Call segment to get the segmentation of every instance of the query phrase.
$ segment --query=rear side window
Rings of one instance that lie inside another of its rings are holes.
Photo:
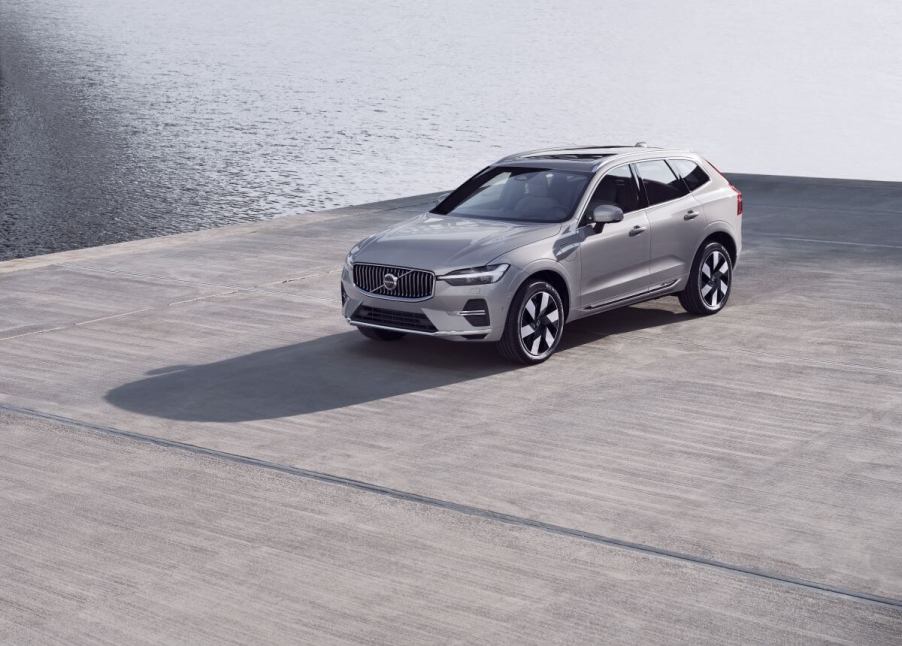
[[[635,164],[650,206],[678,198],[689,193],[681,178],[677,177],[664,160],[639,161]]]
[[[710,178],[696,163],[685,159],[668,160],[670,164],[678,174],[682,177],[691,192],[708,182]]]
[[[625,214],[638,209],[642,206],[637,184],[628,165],[624,165],[607,172],[599,183],[588,206],[589,212],[600,204],[614,204],[620,207]]]

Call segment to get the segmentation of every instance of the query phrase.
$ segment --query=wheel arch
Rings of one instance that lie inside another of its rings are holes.
[[[553,285],[562,299],[565,319],[569,319],[571,303],[571,296],[569,284],[563,274],[558,270],[547,267],[536,267],[534,270],[525,272],[525,277],[518,286],[518,290],[524,285],[533,280],[543,280]]]
[[[700,249],[710,242],[717,242],[725,247],[730,257],[731,265],[735,267],[738,257],[738,249],[736,241],[730,233],[722,229],[719,229],[708,232],[697,249]]]

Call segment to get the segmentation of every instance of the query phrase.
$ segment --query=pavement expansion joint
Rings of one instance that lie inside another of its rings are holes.
[[[478,518],[542,531],[685,563],[699,565],[778,584],[798,587],[861,601],[902,608],[902,599],[881,596],[820,582],[799,578],[658,547],[625,540],[529,518],[395,489],[377,484],[260,459],[102,425],[11,404],[0,403],[0,410],[56,422],[71,428],[89,431],[103,435],[130,439],[135,441],[239,464],[252,466],[321,482],[339,485],[374,494],[454,512]]]

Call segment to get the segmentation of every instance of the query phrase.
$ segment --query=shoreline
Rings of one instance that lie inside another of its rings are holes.
[[[102,257],[155,247],[161,244],[184,244],[209,237],[233,235],[266,227],[288,219],[304,218],[314,222],[342,216],[347,210],[388,211],[407,208],[419,204],[426,206],[434,199],[447,191],[429,193],[295,214],[288,214],[258,221],[229,224],[167,235],[142,238],[120,242],[75,248],[51,253],[0,260],[0,274],[24,268],[95,257]],[[864,190],[876,201],[902,199],[902,182],[892,182],[888,181],[738,173],[723,174],[741,190],[746,186],[767,195],[772,192],[792,192],[801,196],[793,206],[798,206],[803,203],[808,189],[816,188],[849,189]],[[859,200],[847,200],[849,207],[867,207]]]

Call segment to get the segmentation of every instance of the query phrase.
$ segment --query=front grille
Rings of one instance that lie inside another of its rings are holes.
[[[417,312],[410,312],[378,308],[362,305],[357,308],[352,317],[352,320],[399,328],[428,332],[435,332],[436,328],[424,314]]]
[[[354,264],[353,269],[354,284],[360,289],[373,295],[413,300],[431,298],[433,291],[435,278],[433,272],[392,266],[368,264]],[[391,289],[392,280],[385,281],[388,274],[394,277],[394,287]]]

